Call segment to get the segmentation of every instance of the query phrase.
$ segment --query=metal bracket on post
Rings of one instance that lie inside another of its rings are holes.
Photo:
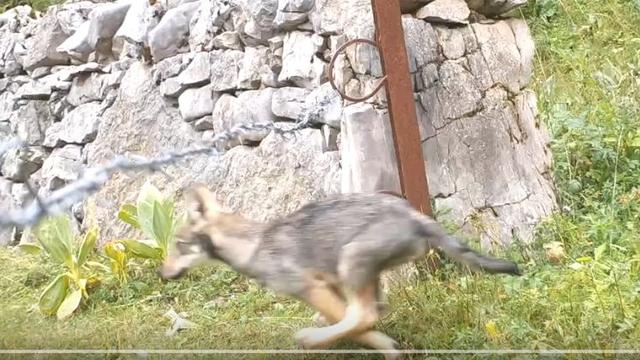
[[[412,83],[409,72],[409,66],[401,18],[401,10],[398,0],[371,0],[376,28],[376,41],[365,39],[354,39],[342,45],[332,57],[329,70],[329,79],[334,89],[339,92],[342,97],[353,102],[363,102],[376,94],[384,85],[385,87],[400,181],[403,195],[415,208],[428,215],[432,215],[426,175],[426,167],[423,156],[413,94]],[[353,98],[339,91],[333,80],[333,66],[339,52],[343,51],[346,47],[358,42],[365,43],[379,48],[380,55],[384,76],[374,90],[369,94],[360,98]]]

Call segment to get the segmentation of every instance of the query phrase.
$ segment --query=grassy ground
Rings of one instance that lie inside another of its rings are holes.
[[[535,243],[528,247],[509,249],[509,256],[524,265],[525,275],[519,278],[478,276],[447,266],[438,273],[394,288],[389,298],[391,312],[378,325],[408,348],[463,349],[609,349],[640,348],[640,118],[640,2],[617,0],[535,0],[522,12],[530,21],[538,48],[534,86],[539,96],[540,117],[550,129],[555,160],[555,175],[563,211],[542,224]],[[198,270],[184,281],[162,284],[150,269],[142,267],[124,289],[107,280],[75,316],[64,322],[42,317],[33,305],[53,273],[51,265],[37,258],[19,257],[7,250],[0,251],[0,348],[147,348],[151,349],[208,348],[295,348],[291,336],[300,327],[311,325],[311,311],[295,301],[277,297],[223,267]],[[199,326],[167,338],[168,320],[162,316],[171,307],[186,314]],[[563,252],[566,257],[558,263],[550,262],[543,245],[554,243],[556,253]]]

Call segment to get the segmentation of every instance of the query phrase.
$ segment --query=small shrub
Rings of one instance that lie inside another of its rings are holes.
[[[39,299],[39,307],[41,312],[47,315],[55,315],[60,319],[68,318],[79,306],[83,297],[88,298],[87,289],[98,281],[91,266],[100,265],[88,261],[90,255],[94,250],[99,233],[97,228],[91,228],[81,240],[74,240],[69,219],[65,214],[44,219],[35,230],[36,238],[39,244],[27,244],[21,245],[22,250],[32,253],[38,253],[43,250],[53,261],[65,268],[45,289]]]
[[[118,218],[135,229],[141,231],[147,238],[143,240],[127,239],[114,240],[106,244],[104,248],[104,255],[110,259],[111,269],[122,285],[128,282],[129,259],[134,258],[151,260],[155,262],[160,262],[166,258],[169,244],[173,239],[177,228],[182,223],[182,218],[177,216],[175,212],[174,199],[162,195],[158,189],[149,183],[145,183],[138,196],[135,204],[126,204],[122,205],[118,214]]]

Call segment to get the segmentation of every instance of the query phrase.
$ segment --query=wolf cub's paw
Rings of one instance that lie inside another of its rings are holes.
[[[313,315],[312,320],[313,322],[316,326],[321,327],[330,325],[326,318],[319,312],[317,312]]]
[[[402,353],[398,351],[399,352],[394,352],[386,353],[384,354],[385,358],[385,360],[397,360],[403,358],[403,354]],[[398,342],[394,340],[393,342],[393,346],[392,346],[394,350],[400,350],[400,345]]]
[[[303,349],[314,349],[317,345],[318,341],[315,339],[317,336],[317,328],[304,328],[296,332],[295,336],[296,344]]]

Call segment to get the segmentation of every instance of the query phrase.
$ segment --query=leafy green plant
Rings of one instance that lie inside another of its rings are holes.
[[[135,229],[141,231],[147,238],[143,240],[125,239],[114,240],[106,244],[103,250],[104,255],[109,259],[112,272],[122,284],[128,283],[129,274],[129,260],[133,258],[161,261],[165,259],[168,251],[168,246],[175,235],[175,231],[182,221],[182,218],[178,217],[175,212],[174,200],[168,196],[163,196],[159,190],[150,183],[145,183],[137,197],[135,204],[128,203],[121,206],[118,214],[118,218]]]
[[[136,204],[126,204],[122,205],[118,214],[119,219],[136,229],[142,231],[144,235],[153,241],[119,240],[117,242],[123,245],[128,253],[134,257],[147,259],[162,260],[166,257],[168,250],[168,246],[175,235],[176,230],[182,220],[175,212],[174,199],[168,196],[163,196],[159,190],[151,184],[147,182],[143,186],[138,196]]]
[[[76,240],[73,236],[69,219],[67,215],[59,215],[45,219],[35,228],[35,233],[38,244],[24,244],[20,246],[25,251],[34,254],[44,251],[53,261],[64,267],[65,271],[57,275],[53,281],[46,287],[39,299],[39,307],[42,313],[49,315],[56,315],[59,320],[69,317],[79,306],[82,299],[88,297],[87,289],[99,280],[94,274],[92,267],[100,264],[88,261],[90,255],[94,250],[99,234],[97,227],[92,228],[80,239]]]

